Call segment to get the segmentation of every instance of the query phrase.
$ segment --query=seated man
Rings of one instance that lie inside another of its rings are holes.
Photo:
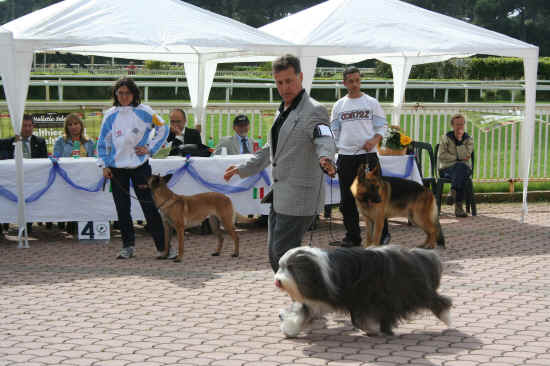
[[[170,113],[170,132],[166,142],[172,143],[169,155],[172,156],[185,156],[184,151],[181,149],[183,145],[193,144],[197,145],[197,149],[202,146],[201,136],[198,130],[186,127],[187,121],[185,112],[181,109],[173,109]]]
[[[28,114],[24,114],[23,116],[20,139],[24,142],[22,143],[23,153],[23,157],[27,159],[34,158],[47,158],[48,156],[46,142],[44,138],[33,135],[33,123],[32,116]],[[2,141],[1,155],[2,159],[14,159],[14,144],[17,137],[15,136]],[[32,231],[32,223],[27,223],[27,231],[29,235]],[[51,229],[51,223],[47,223],[47,227]]]
[[[254,144],[257,142],[251,137],[247,137],[250,129],[250,121],[246,115],[241,114],[236,116],[233,121],[233,128],[235,132],[235,136],[227,136],[221,139],[218,146],[213,154],[221,155],[224,147],[227,151],[227,155],[233,155],[254,153]],[[267,225],[268,215],[262,215],[255,220],[256,224],[263,226]]]
[[[464,116],[460,114],[456,114],[451,119],[451,126],[453,130],[442,136],[440,143],[438,154],[440,177],[451,179],[451,194],[448,203],[455,204],[455,213],[456,217],[466,217],[467,215],[463,208],[464,194],[466,183],[472,173],[470,160],[474,147],[474,141],[465,131],[465,120]]]
[[[233,128],[235,132],[235,136],[227,136],[221,139],[218,146],[213,154],[220,155],[224,147],[227,149],[227,155],[233,155],[253,153],[253,148],[256,141],[251,137],[247,137],[250,129],[250,122],[247,116],[242,114],[236,116],[233,122]]]

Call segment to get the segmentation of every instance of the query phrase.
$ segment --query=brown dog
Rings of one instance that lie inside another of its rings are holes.
[[[217,236],[218,244],[213,256],[219,256],[223,246],[223,233],[220,227],[220,219],[224,228],[234,240],[234,246],[233,257],[239,257],[239,238],[234,228],[235,212],[230,198],[220,193],[210,192],[188,196],[175,194],[166,186],[172,175],[170,174],[163,177],[159,175],[152,175],[148,180],[148,184],[152,192],[153,199],[163,218],[165,237],[165,247],[161,259],[166,259],[169,253],[172,229],[176,229],[179,245],[177,258],[173,261],[180,262],[182,258],[184,249],[184,228],[198,225],[208,217],[213,233]]]
[[[445,240],[441,229],[435,197],[429,190],[416,182],[404,179],[391,177],[382,177],[380,173],[381,170],[379,164],[371,171],[365,173],[365,163],[359,167],[357,175],[351,187],[351,191],[361,212],[365,219],[367,227],[367,239],[366,246],[379,245],[385,218],[398,217],[405,217],[425,231],[427,235],[426,242],[420,247],[432,249],[437,245],[445,247]]]

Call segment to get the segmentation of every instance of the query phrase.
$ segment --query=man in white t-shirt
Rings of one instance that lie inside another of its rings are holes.
[[[359,216],[355,201],[350,188],[356,176],[357,170],[361,163],[366,163],[371,170],[378,164],[377,146],[386,133],[387,123],[384,111],[376,99],[360,91],[361,79],[359,68],[349,67],[343,72],[343,82],[348,91],[347,95],[337,101],[333,107],[331,119],[331,128],[334,134],[338,152],[337,169],[341,196],[340,207],[343,217],[346,230],[346,235],[342,240],[329,243],[333,246],[352,247],[361,245],[361,234],[359,224]],[[390,235],[387,230],[387,219],[384,224],[384,229],[380,245],[389,243]]]

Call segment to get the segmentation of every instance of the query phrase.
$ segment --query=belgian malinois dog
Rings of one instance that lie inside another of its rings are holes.
[[[385,219],[393,217],[407,217],[410,221],[424,230],[427,235],[426,242],[420,247],[432,250],[437,245],[445,248],[445,240],[441,229],[435,197],[428,189],[414,181],[398,178],[381,176],[381,169],[379,163],[373,170],[366,172],[365,164],[361,164],[358,170],[357,175],[351,187],[351,191],[356,201],[358,207],[366,222],[367,230],[367,239],[366,246],[379,245]]]
[[[178,252],[175,262],[180,262],[182,258],[184,249],[184,228],[196,226],[208,217],[212,231],[217,237],[218,244],[213,256],[218,256],[222,250],[224,237],[220,225],[220,221],[233,240],[234,244],[233,257],[239,257],[239,238],[235,230],[234,224],[236,215],[230,198],[220,193],[214,192],[202,193],[188,196],[176,194],[166,186],[172,175],[170,174],[163,177],[159,175],[152,175],[148,180],[148,184],[152,192],[153,199],[163,218],[165,241],[164,252],[159,259],[166,259],[169,253],[172,229],[176,230],[179,245]]]

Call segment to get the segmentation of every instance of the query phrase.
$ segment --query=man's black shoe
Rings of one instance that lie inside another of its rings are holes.
[[[388,245],[390,243],[391,239],[391,234],[388,232],[381,240],[380,246],[381,245]]]

